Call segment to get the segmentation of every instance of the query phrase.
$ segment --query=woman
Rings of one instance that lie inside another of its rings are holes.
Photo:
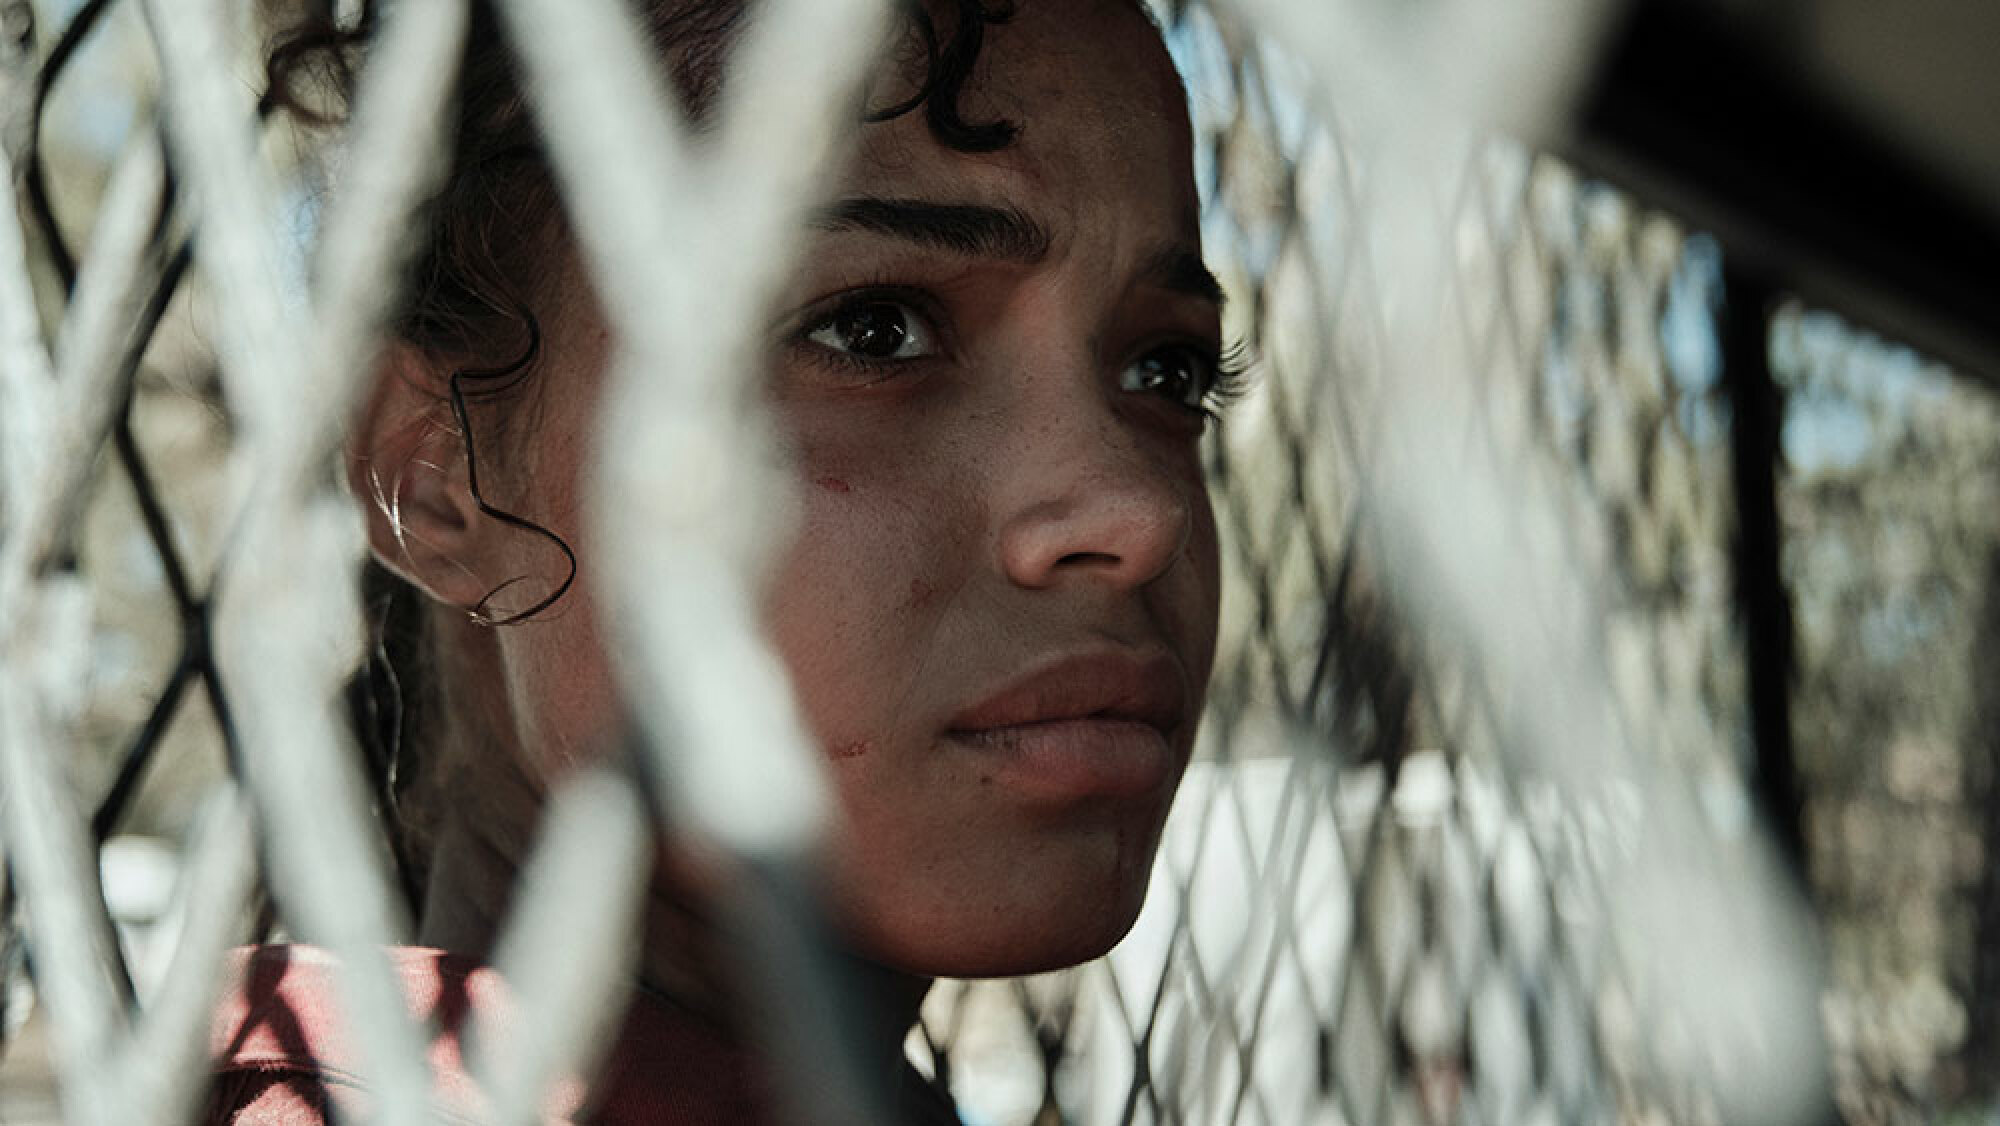
[[[1185,97],[1156,27],[1136,0],[913,1],[904,15],[908,43],[875,78],[870,114],[779,308],[764,389],[803,501],[763,610],[840,801],[823,894],[849,953],[871,970],[887,1013],[877,1054],[891,1067],[930,977],[1017,974],[1076,964],[1112,946],[1137,915],[1163,817],[1190,751],[1213,652],[1218,592],[1216,536],[1197,444],[1232,376],[1221,356],[1219,288],[1202,264]],[[617,742],[619,713],[590,575],[581,496],[608,332],[566,233],[500,40],[483,17],[469,47],[458,148],[399,339],[350,440],[352,481],[368,506],[372,549],[419,625],[397,673],[422,678],[402,727],[411,826],[404,850],[422,899],[419,941],[451,956],[408,955],[416,992],[478,981],[542,793]],[[669,844],[657,877],[637,1000],[593,1105],[605,1119],[672,1114],[686,1121],[750,1121],[768,1112],[767,1084],[744,1040],[692,869]],[[679,91],[696,118],[708,111],[743,10],[739,2],[654,0],[646,14]],[[309,1043],[286,1068],[225,1065],[217,1121],[316,1121],[334,1085]],[[234,1015],[238,1045],[265,1002],[254,973]]]

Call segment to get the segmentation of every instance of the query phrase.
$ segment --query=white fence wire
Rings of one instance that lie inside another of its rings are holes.
[[[1105,961],[1050,977],[934,988],[910,1052],[972,1122],[1790,1122],[1822,1096],[1810,927],[1749,818],[1735,756],[1742,706],[1734,692],[1714,380],[1702,377],[1702,243],[1546,158],[1469,137],[1494,125],[1533,137],[1563,112],[1606,12],[1599,4],[1542,4],[1532,20],[1466,0],[1407,15],[1376,3],[1249,0],[1158,6],[1191,94],[1209,254],[1263,360],[1262,381],[1208,450],[1230,571],[1209,721],[1135,933]],[[387,5],[342,138],[339,180],[303,257],[253,93],[235,71],[255,10],[223,0],[146,0],[141,39],[159,61],[158,122],[134,126],[103,191],[72,292],[52,306],[21,199],[23,131],[8,125],[0,192],[0,764],[6,856],[64,1122],[187,1122],[204,1096],[211,1019],[230,944],[258,939],[256,862],[284,933],[332,951],[375,1120],[540,1121],[565,1077],[592,1070],[629,977],[657,816],[730,858],[726,907],[742,924],[788,1112],[801,1122],[881,1122],[888,1093],[855,1059],[808,887],[833,811],[781,665],[760,633],[757,605],[788,505],[768,423],[740,373],[760,370],[767,310],[846,141],[892,11],[879,0],[766,0],[740,48],[712,122],[686,123],[630,9],[615,0],[509,0],[495,6],[522,67],[565,207],[615,339],[588,511],[638,763],[583,771],[557,794],[493,958],[515,1001],[509,1033],[474,1031],[477,1104],[439,1108],[424,1046],[438,1031],[411,1017],[386,949],[411,933],[340,691],[363,658],[357,505],[328,470],[377,352],[444,156],[469,0]],[[190,236],[228,419],[219,560],[202,604],[237,760],[188,847],[173,958],[133,994],[104,905],[92,822],[68,773],[86,735],[96,577],[73,558],[100,453],[114,443],[180,238]],[[41,60],[10,55],[0,124],[18,120]]]

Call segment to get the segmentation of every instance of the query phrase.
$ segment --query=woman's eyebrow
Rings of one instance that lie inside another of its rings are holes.
[[[862,231],[893,237],[969,258],[989,258],[1033,264],[1045,259],[1053,239],[1045,226],[1017,209],[974,204],[877,197],[850,197],[838,201],[814,214],[810,225],[826,232]],[[1149,255],[1139,275],[1171,292],[1194,296],[1221,306],[1225,300],[1223,289],[1197,249],[1175,243]]]
[[[862,231],[886,235],[966,257],[1006,259],[1032,265],[1046,257],[1052,240],[1047,228],[1019,210],[982,205],[868,197],[852,197],[835,202],[814,215],[811,226],[827,232]]]
[[[1198,249],[1185,245],[1172,245],[1160,249],[1150,256],[1140,276],[1154,282],[1170,292],[1192,296],[1209,301],[1220,307],[1226,303],[1225,293],[1219,281],[1207,265]]]

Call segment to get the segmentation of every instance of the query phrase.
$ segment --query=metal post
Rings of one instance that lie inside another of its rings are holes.
[[[1732,406],[1731,438],[1737,523],[1734,545],[1735,589],[1744,635],[1747,698],[1752,740],[1752,794],[1801,894],[1810,896],[1809,854],[1804,832],[1803,797],[1794,754],[1790,705],[1794,668],[1793,612],[1781,568],[1782,536],[1777,502],[1778,470],[1782,459],[1783,399],[1769,362],[1770,317],[1780,294],[1769,274],[1732,261],[1724,269],[1725,302],[1719,316],[1724,384]],[[1816,1018],[1810,1023],[1812,1043],[1801,1045],[1801,1056],[1817,1063],[1822,1096],[1801,1121],[1835,1125],[1841,1120],[1832,1098],[1830,1062],[1822,1028]]]
[[[1738,523],[1735,544],[1736,593],[1742,617],[1747,670],[1747,694],[1753,744],[1752,787],[1772,833],[1801,881],[1807,874],[1802,798],[1793,757],[1790,698],[1793,675],[1793,611],[1780,569],[1780,534],[1776,492],[1784,404],[1770,369],[1768,350],[1769,316],[1777,292],[1767,277],[1735,263],[1725,267],[1726,303],[1720,317],[1725,381],[1733,412],[1732,453]]]

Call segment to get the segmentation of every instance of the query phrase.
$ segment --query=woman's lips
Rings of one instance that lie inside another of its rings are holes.
[[[1179,663],[1164,653],[1130,653],[1121,651],[1064,657],[1035,666],[1000,691],[961,712],[946,726],[945,739],[989,758],[992,777],[1033,800],[1068,801],[1090,797],[1138,797],[1163,791],[1180,767],[1174,740],[1189,715],[1187,681]]]
[[[1144,723],[1112,719],[1072,719],[977,730],[948,732],[945,738],[991,758],[992,777],[1028,798],[1040,801],[1066,802],[1084,798],[1134,798],[1160,792],[1173,777],[1177,763],[1172,745],[1158,729]]]

